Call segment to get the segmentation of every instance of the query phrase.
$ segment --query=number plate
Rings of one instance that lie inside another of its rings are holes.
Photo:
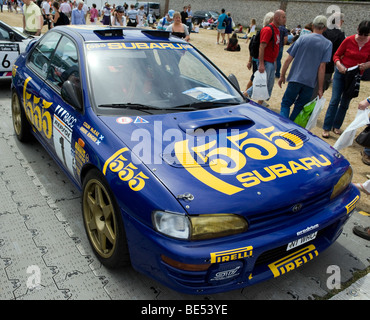
[[[310,234],[299,239],[295,240],[291,242],[287,245],[287,251],[297,247],[307,242],[311,241],[316,238],[317,232],[313,232],[315,233]]]

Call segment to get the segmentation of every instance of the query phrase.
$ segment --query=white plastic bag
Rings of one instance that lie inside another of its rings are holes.
[[[269,95],[267,87],[267,83],[266,72],[262,73],[261,73],[257,70],[254,74],[253,86],[253,90],[251,98],[254,100],[267,100],[269,97]]]
[[[315,99],[318,99],[316,103],[315,107],[307,123],[305,128],[308,130],[310,130],[316,126],[318,117],[324,106],[326,101],[326,99],[322,97],[320,100],[318,97]]]
[[[348,146],[352,145],[354,139],[356,135],[356,131],[357,129],[366,125],[370,123],[369,117],[370,109],[367,109],[363,110],[358,110],[358,111],[354,120],[345,130],[340,136],[336,142],[333,147],[338,150],[342,149]]]

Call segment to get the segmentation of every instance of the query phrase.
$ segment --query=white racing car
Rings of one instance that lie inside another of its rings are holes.
[[[22,28],[13,27],[0,20],[0,79],[8,78],[10,79],[12,75],[12,68],[15,61],[20,54],[24,52],[28,43],[35,37],[26,35],[22,32]]]

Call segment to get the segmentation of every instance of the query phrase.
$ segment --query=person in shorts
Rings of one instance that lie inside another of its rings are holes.
[[[221,34],[223,44],[226,44],[225,37],[225,33],[226,25],[224,24],[224,20],[226,23],[227,19],[227,15],[225,13],[225,9],[223,9],[221,10],[221,14],[218,18],[217,25],[217,44],[219,44],[219,39]]]

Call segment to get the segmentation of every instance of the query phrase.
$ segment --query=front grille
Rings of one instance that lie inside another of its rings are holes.
[[[297,213],[293,212],[293,206],[283,207],[277,209],[262,213],[249,214],[247,218],[250,227],[249,230],[263,230],[272,226],[276,226],[279,224],[284,224],[288,221],[291,221],[297,217],[300,219],[304,219],[316,213],[318,208],[323,208],[327,202],[330,196],[331,190],[327,190],[326,192],[324,191],[319,195],[305,199],[305,200],[300,202],[302,205],[302,210]]]
[[[270,250],[269,250],[261,254],[257,259],[255,265],[255,267],[262,265],[265,265],[276,261],[282,258],[283,258],[289,254],[291,254],[298,250],[302,249],[302,245],[292,250],[287,251],[286,248],[287,248],[287,244],[284,245]],[[314,241],[320,239],[327,231],[330,227],[330,226],[319,231]],[[307,242],[308,245],[311,242]]]

